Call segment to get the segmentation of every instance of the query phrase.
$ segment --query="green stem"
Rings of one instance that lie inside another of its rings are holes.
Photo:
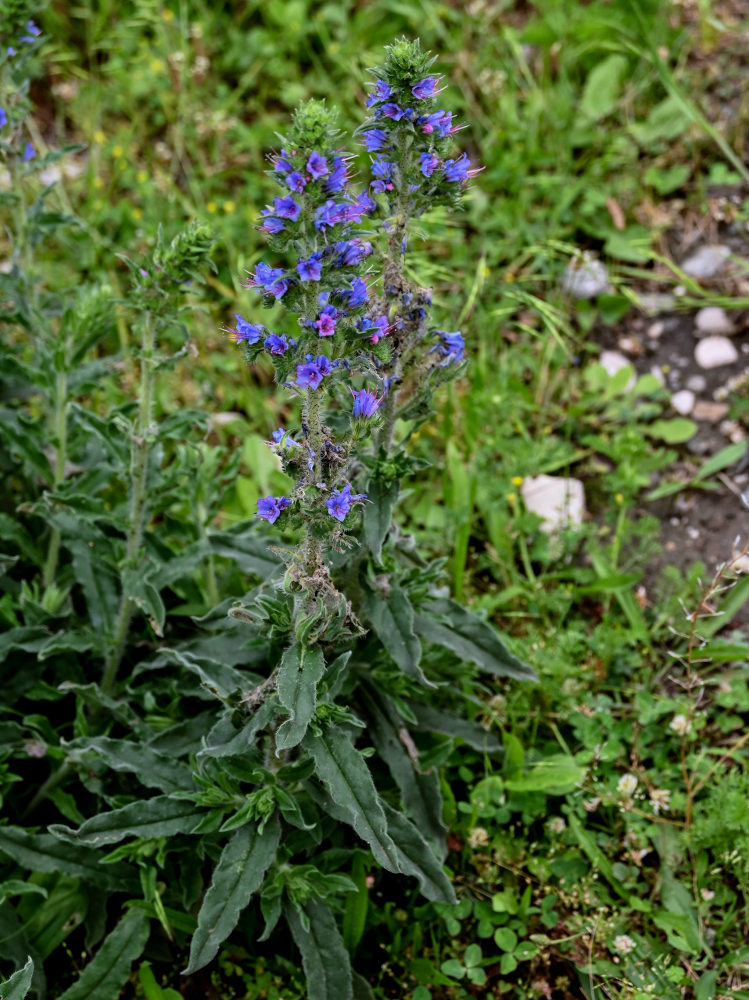
[[[155,330],[152,316],[148,313],[143,328],[141,357],[140,402],[137,428],[132,438],[130,471],[131,485],[129,521],[125,560],[125,566],[130,567],[135,564],[141,547],[147,502],[146,492],[149,452],[149,431],[152,415],[154,379]],[[106,694],[113,686],[124,651],[127,634],[133,609],[131,599],[122,592],[119,610],[111,645],[102,676],[101,689]]]
[[[54,486],[55,490],[64,480],[67,457],[67,421],[68,387],[67,373],[59,370],[56,375],[55,388],[55,401],[53,419],[54,434],[56,439],[56,453],[54,475]],[[43,580],[45,591],[45,596],[54,582],[57,568],[61,538],[60,530],[54,526],[51,534],[47,557],[44,569]]]
[[[313,485],[322,479],[322,461],[323,439],[321,408],[321,395],[319,390],[308,389],[304,405],[304,421],[308,431],[308,442],[312,451],[313,467],[307,474],[307,483]],[[320,541],[313,535],[311,527],[308,522],[305,528],[305,538],[303,548],[303,556],[306,575],[311,576],[319,566],[322,558],[322,549]]]
[[[205,582],[209,603],[214,606],[218,604],[220,600],[213,554],[212,553],[207,556],[205,568]],[[207,533],[205,524],[207,516],[206,506],[201,503],[198,507],[197,515],[199,535],[201,540],[207,541]]]

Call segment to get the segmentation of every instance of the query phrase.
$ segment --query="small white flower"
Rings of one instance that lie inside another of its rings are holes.
[[[601,802],[600,797],[594,797],[583,802],[584,807],[587,812],[592,812],[596,811]]]
[[[714,891],[703,887],[700,891],[702,898],[705,902],[709,902],[713,899],[715,895]]]
[[[468,839],[469,846],[474,849],[486,846],[489,844],[489,835],[487,829],[480,827],[475,827],[469,832]]]
[[[554,817],[549,822],[549,828],[552,833],[557,834],[561,834],[566,827],[566,821],[561,817]]]
[[[671,791],[668,789],[654,788],[650,790],[649,795],[654,814],[658,815],[661,810],[665,810],[669,808]]]
[[[627,935],[619,935],[614,939],[613,946],[615,950],[622,954],[628,954],[634,950],[636,946],[632,938]]]
[[[669,725],[670,729],[679,735],[683,736],[687,734],[691,727],[690,721],[688,719],[684,714],[678,714],[674,716]]]
[[[637,777],[631,774],[624,774],[619,780],[617,786],[617,790],[619,794],[628,798],[632,796],[638,784],[638,780]]]

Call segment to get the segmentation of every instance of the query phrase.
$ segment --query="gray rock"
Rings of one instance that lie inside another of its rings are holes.
[[[684,416],[689,415],[694,407],[696,400],[695,394],[686,388],[675,393],[671,399],[671,406],[676,412]]]
[[[585,500],[583,484],[580,480],[563,477],[554,477],[543,474],[535,477],[525,479],[520,490],[526,508],[543,519],[542,530],[550,534],[561,528],[581,524],[585,514]]]
[[[672,310],[676,304],[676,300],[673,295],[664,293],[642,293],[639,298],[639,304],[641,309],[648,315],[655,315]]]
[[[699,310],[695,317],[695,325],[698,332],[707,335],[730,335],[734,333],[735,329],[733,323],[724,308],[713,306],[708,306]]]
[[[717,274],[724,266],[731,253],[729,246],[719,245],[707,245],[700,248],[681,263],[681,269],[690,276],[696,278],[710,278]]]
[[[617,351],[603,350],[599,358],[599,362],[610,376],[614,375],[623,368],[631,365],[631,361],[627,359],[624,355]]]
[[[577,263],[568,264],[561,279],[561,289],[576,299],[590,299],[608,290],[610,286],[608,269],[605,264],[596,258],[588,257]]]
[[[739,356],[734,344],[727,338],[723,336],[709,336],[698,342],[694,354],[697,364],[704,369],[710,369],[715,368],[736,362]]]
[[[686,387],[696,393],[702,392],[706,389],[707,381],[704,376],[697,374],[689,377],[686,382]]]

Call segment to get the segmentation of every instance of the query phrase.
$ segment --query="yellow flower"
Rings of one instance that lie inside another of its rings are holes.
[[[101,130],[96,130],[93,135],[94,142],[100,145],[106,141],[106,134]]]
[[[235,202],[231,200],[228,200],[223,203],[223,208],[224,212],[228,214],[232,213],[235,209]]]
[[[513,485],[518,486],[522,485],[523,481],[523,477],[517,476],[516,476],[511,479]]]
[[[124,150],[121,145],[117,144],[112,149],[112,155],[114,159],[120,159],[124,154]]]
[[[162,60],[158,59],[152,59],[149,64],[150,68],[153,73],[159,73],[163,72],[164,68],[164,64]]]
[[[174,18],[174,14],[172,10],[168,8],[162,9],[162,18],[164,21],[171,22]]]
[[[213,201],[209,201],[206,206],[207,211],[212,214],[217,212],[217,204]]]
[[[147,171],[143,170],[139,170],[137,173],[136,178],[139,183],[144,183],[148,180],[148,175]]]

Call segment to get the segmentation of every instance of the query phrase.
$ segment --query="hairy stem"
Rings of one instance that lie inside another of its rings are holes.
[[[54,396],[53,430],[56,441],[56,450],[54,474],[54,487],[55,489],[64,481],[67,456],[67,424],[68,382],[66,370],[56,372]],[[61,539],[59,528],[53,527],[43,574],[43,583],[45,590],[45,596],[54,582],[58,562]]]

